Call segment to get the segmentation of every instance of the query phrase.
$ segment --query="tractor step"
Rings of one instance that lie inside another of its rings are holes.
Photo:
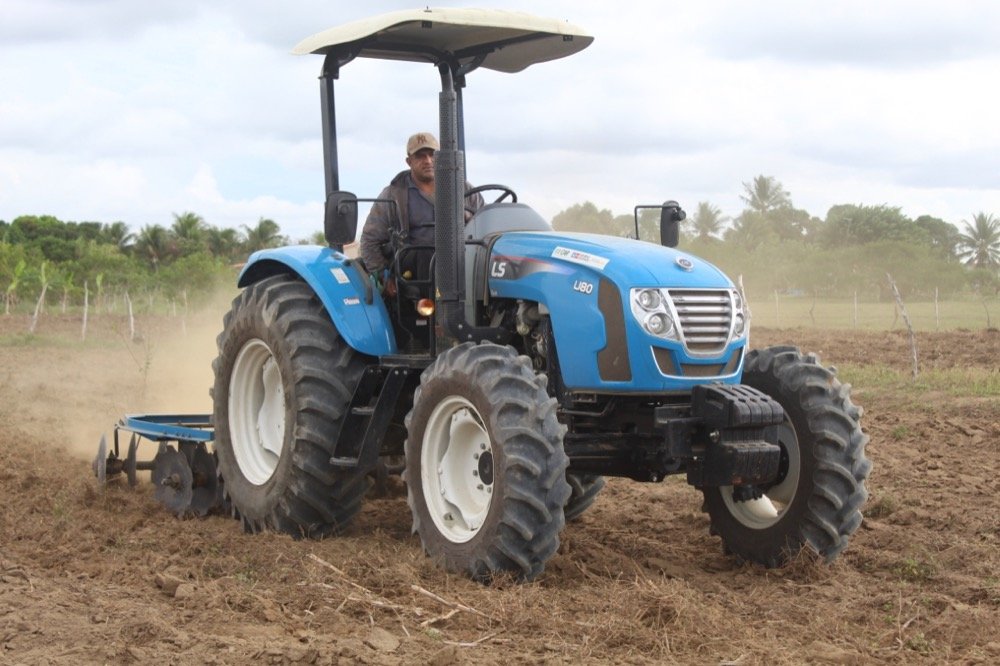
[[[380,365],[367,367],[356,388],[349,411],[335,440],[337,443],[329,461],[332,466],[349,468],[358,467],[368,468],[374,466],[380,452],[381,444],[394,412],[397,400],[408,377],[417,370],[409,366],[390,366]],[[350,436],[343,435],[350,432]]]

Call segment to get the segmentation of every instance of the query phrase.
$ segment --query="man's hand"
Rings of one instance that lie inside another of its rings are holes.
[[[383,290],[383,294],[385,297],[392,298],[396,296],[397,292],[397,288],[396,281],[394,276],[390,276],[386,281]]]

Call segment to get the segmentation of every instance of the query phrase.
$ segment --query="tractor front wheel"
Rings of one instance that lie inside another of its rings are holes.
[[[574,520],[584,513],[594,502],[605,484],[605,479],[601,475],[567,472],[567,480],[571,489],[571,494],[564,508],[565,518],[567,522]]]
[[[853,404],[849,396],[850,386],[839,383],[832,369],[822,367],[814,355],[802,355],[795,347],[773,347],[748,353],[742,382],[760,390],[779,402],[785,411],[785,422],[769,430],[768,440],[782,448],[778,479],[752,493],[731,486],[705,488],[705,505],[710,516],[712,532],[721,537],[726,549],[740,558],[770,567],[782,565],[806,546],[829,562],[845,548],[850,537],[862,522],[861,508],[867,498],[865,482],[872,466],[864,451],[868,438],[860,428],[861,409]]]
[[[563,508],[571,492],[565,478],[568,459],[561,444],[565,428],[557,421],[555,400],[547,395],[545,379],[533,373],[529,360],[508,346],[466,343],[445,351],[424,371],[414,397],[414,406],[406,418],[408,436],[405,446],[406,464],[404,474],[413,521],[413,531],[419,535],[426,553],[450,571],[461,572],[483,582],[505,572],[522,581],[535,578],[559,547],[559,533],[564,525]]]

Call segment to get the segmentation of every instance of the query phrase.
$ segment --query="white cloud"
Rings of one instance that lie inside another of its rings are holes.
[[[584,199],[625,214],[636,204],[676,197],[690,209],[707,199],[732,216],[739,212],[741,183],[762,172],[780,179],[798,205],[821,217],[833,203],[888,203],[913,216],[928,213],[956,222],[979,210],[1000,212],[1000,133],[988,89],[1000,66],[999,9],[987,1],[807,3],[771,0],[755,3],[715,0],[678,6],[652,2],[584,3],[562,0],[543,3],[505,2],[506,7],[568,19],[596,34],[594,45],[573,58],[530,68],[520,75],[473,72],[466,94],[470,179],[511,185],[546,217]],[[305,237],[321,226],[323,182],[318,93],[319,58],[287,55],[298,39],[328,26],[403,6],[390,1],[353,5],[303,0],[288,12],[262,0],[135,2],[117,0],[7,0],[0,35],[0,219],[47,212],[68,220],[124,220],[133,227],[171,223],[173,213],[192,209],[215,225],[236,226],[271,217],[292,237]],[[436,128],[438,77],[432,67],[359,61],[346,66],[337,84],[341,186],[371,197],[403,166],[403,143],[412,131]]]

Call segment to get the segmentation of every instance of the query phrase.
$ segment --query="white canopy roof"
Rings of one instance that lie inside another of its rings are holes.
[[[483,56],[482,67],[508,73],[518,72],[531,65],[568,56],[586,48],[594,38],[577,27],[564,21],[542,18],[523,13],[495,10],[439,8],[393,12],[331,28],[304,39],[291,51],[296,54],[316,53],[321,54],[340,53],[347,59],[352,56],[434,63],[444,54],[465,61]]]

